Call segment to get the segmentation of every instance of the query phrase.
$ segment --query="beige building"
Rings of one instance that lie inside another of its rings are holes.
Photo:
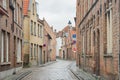
[[[42,63],[42,53],[43,37],[43,27],[42,20],[39,19],[37,13],[36,3],[35,0],[24,0],[24,62],[27,66],[28,63],[30,63],[30,65],[38,65]]]

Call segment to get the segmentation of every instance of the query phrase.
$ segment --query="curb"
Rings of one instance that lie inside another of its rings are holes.
[[[77,76],[77,74],[73,71],[70,69],[70,70],[79,80],[83,80],[85,79],[79,76]]]
[[[70,64],[69,66],[69,70],[80,80],[96,80],[95,76],[94,78],[90,77],[93,75],[89,76],[91,75],[87,75],[87,73],[81,72],[79,72],[81,73],[88,77],[89,78],[85,78],[80,74],[80,76],[78,72],[77,74],[76,71],[73,70],[72,65],[74,64]]]
[[[48,65],[58,62],[56,61],[52,61],[54,62],[50,62],[43,64],[39,65],[39,67],[43,67]]]
[[[26,72],[22,72],[18,74],[12,75],[1,80],[21,80],[22,79],[31,73],[33,72],[31,71],[24,71]]]
[[[12,79],[15,80],[21,80],[22,79],[29,74],[33,72],[32,71],[28,71],[24,73],[17,77],[18,78]]]

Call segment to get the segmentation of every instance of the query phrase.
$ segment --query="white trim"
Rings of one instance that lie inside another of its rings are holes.
[[[9,60],[9,34],[7,32],[6,39],[6,62],[10,61]]]
[[[1,62],[4,62],[4,38],[5,36],[3,31],[1,31]]]

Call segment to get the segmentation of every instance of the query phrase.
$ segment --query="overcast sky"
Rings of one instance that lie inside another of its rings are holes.
[[[39,6],[38,14],[39,12],[39,16],[42,20],[44,16],[45,18],[49,24],[49,25],[55,27],[53,28],[58,30],[56,31],[58,31],[64,28],[67,24],[70,19],[74,27],[75,22],[74,24],[74,18],[76,14],[76,0],[36,0],[39,1],[39,5],[38,8]]]

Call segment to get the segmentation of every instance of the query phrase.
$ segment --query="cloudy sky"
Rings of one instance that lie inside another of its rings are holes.
[[[45,18],[49,24],[49,25],[55,27],[53,28],[58,30],[56,31],[58,31],[64,28],[67,24],[70,19],[74,27],[74,18],[76,14],[75,11],[76,13],[76,0],[37,0],[38,3],[39,1],[39,5],[38,7],[39,9],[38,10],[39,16],[42,20],[44,16]]]

